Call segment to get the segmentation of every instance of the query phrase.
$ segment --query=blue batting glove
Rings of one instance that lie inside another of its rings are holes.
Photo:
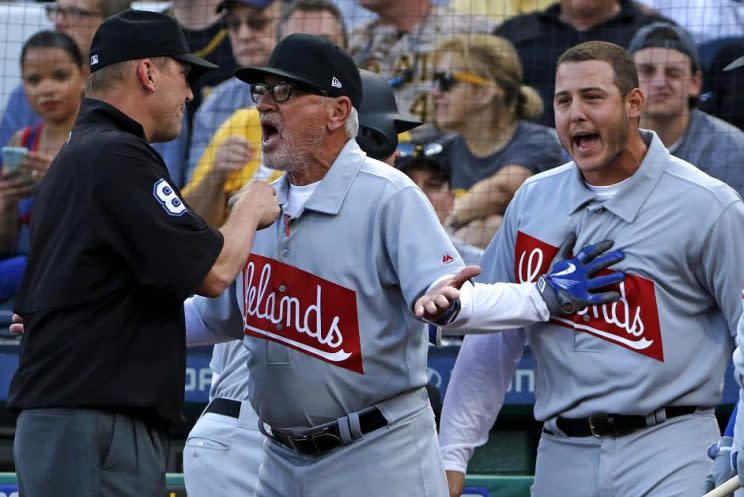
[[[594,276],[600,271],[624,259],[624,253],[620,250],[608,251],[613,245],[612,241],[606,240],[584,247],[574,258],[568,258],[576,240],[576,235],[572,233],[561,246],[549,272],[538,279],[537,288],[552,315],[572,314],[592,305],[599,305],[620,300],[620,294],[615,291],[599,292],[602,288],[621,283],[625,278],[624,272],[616,272],[602,276]]]

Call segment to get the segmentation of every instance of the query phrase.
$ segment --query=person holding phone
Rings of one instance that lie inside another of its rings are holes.
[[[85,83],[84,60],[77,45],[71,37],[61,32],[41,31],[32,36],[23,46],[21,54],[21,69],[24,91],[35,112],[42,118],[41,123],[18,130],[3,149],[3,166],[0,172],[0,252],[4,256],[0,263],[0,300],[6,300],[14,295],[25,266],[25,257],[28,251],[28,225],[30,221],[34,190],[44,177],[52,161],[66,140],[77,116]]]

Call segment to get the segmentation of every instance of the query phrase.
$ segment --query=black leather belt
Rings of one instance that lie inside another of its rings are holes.
[[[586,418],[576,419],[559,417],[556,421],[558,428],[569,437],[620,437],[659,423],[649,423],[646,416],[633,415],[600,414]],[[667,420],[684,415],[691,414],[698,409],[694,406],[669,406],[664,409]],[[550,434],[549,430],[544,430]]]
[[[236,418],[240,417],[241,402],[225,398],[214,398],[206,408],[205,413],[214,413]]]
[[[293,435],[273,429],[271,433],[274,440],[304,455],[319,455],[345,444],[344,443],[339,430],[338,423],[333,423],[317,430],[308,432],[301,435]],[[388,422],[378,408],[375,407],[360,414],[359,419],[360,427],[362,434],[366,434],[388,425]]]

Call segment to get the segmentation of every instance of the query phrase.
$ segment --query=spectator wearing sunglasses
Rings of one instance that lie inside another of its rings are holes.
[[[235,59],[240,66],[255,65],[263,65],[267,60],[276,42],[276,31],[281,15],[281,0],[222,0],[217,7],[217,12],[222,15],[221,21],[230,43]],[[255,106],[245,85],[235,78],[231,77],[214,88],[196,112],[193,119],[192,131],[183,183],[188,185],[194,176],[194,172],[210,141],[223,123],[239,109]],[[184,187],[183,194],[187,194],[188,190]],[[193,208],[200,211],[198,207]]]
[[[483,17],[457,14],[448,7],[429,0],[398,0],[394,1],[360,0],[359,5],[377,14],[376,18],[354,29],[350,39],[350,52],[359,67],[380,74],[389,80],[395,89],[396,98],[400,111],[411,114],[423,122],[432,122],[431,102],[428,96],[431,80],[430,58],[438,40],[446,36],[459,33],[465,34],[491,31],[493,25]]]
[[[224,86],[237,82],[240,86],[234,87],[240,94],[233,97],[240,100],[241,106],[224,120],[209,141],[195,168],[192,178],[183,190],[184,196],[191,206],[212,226],[220,226],[226,217],[228,199],[251,179],[276,179],[281,173],[263,167],[260,162],[260,151],[261,129],[257,111],[254,106],[260,97],[259,93],[271,91],[277,101],[287,100],[293,92],[303,90],[296,84],[276,85],[268,89],[260,87],[251,92],[242,82],[234,78]],[[280,38],[299,32],[321,36],[342,47],[346,46],[347,33],[341,12],[330,0],[296,0],[285,11],[278,23],[276,36]],[[255,65],[264,65],[266,58],[256,56]],[[235,100],[224,103],[230,105]]]
[[[440,130],[455,133],[444,141],[443,155],[452,167],[452,184],[457,196],[449,224],[458,237],[471,244],[482,247],[487,245],[500,225],[502,216],[510,200],[523,181],[534,174],[551,168],[562,163],[562,149],[553,129],[527,121],[539,116],[544,108],[541,99],[533,89],[522,84],[522,67],[513,46],[505,39],[489,35],[454,36],[441,41],[434,56],[434,83],[432,91],[435,113],[435,122]]]
[[[45,5],[46,12],[49,19],[54,25],[54,30],[68,35],[75,41],[85,61],[84,72],[87,77],[88,71],[88,54],[93,36],[95,32],[105,18],[128,9],[131,4],[131,0],[59,0],[59,1]],[[38,125],[43,120],[33,110],[27,98],[21,82],[12,90],[10,95],[0,123],[0,143],[5,144],[17,130],[31,126]]]

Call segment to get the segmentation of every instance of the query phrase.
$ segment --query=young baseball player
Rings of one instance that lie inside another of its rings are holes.
[[[734,190],[689,164],[672,156],[654,133],[637,128],[645,100],[631,55],[621,48],[605,42],[588,42],[567,50],[558,61],[554,101],[557,133],[574,161],[528,179],[510,204],[502,227],[481,260],[483,281],[531,281],[544,271],[566,233],[577,232],[579,241],[612,238],[627,256],[617,267],[626,273],[619,302],[589,307],[571,317],[554,317],[549,321],[502,333],[465,337],[445,397],[441,430],[441,449],[453,497],[461,493],[465,470],[474,447],[484,443],[503,402],[505,390],[526,342],[530,345],[536,362],[535,418],[545,423],[538,449],[533,496],[697,496],[710,463],[706,456],[706,447],[720,437],[713,409],[721,400],[724,373],[741,309],[740,288],[744,273],[738,254],[744,243],[744,205]]]

